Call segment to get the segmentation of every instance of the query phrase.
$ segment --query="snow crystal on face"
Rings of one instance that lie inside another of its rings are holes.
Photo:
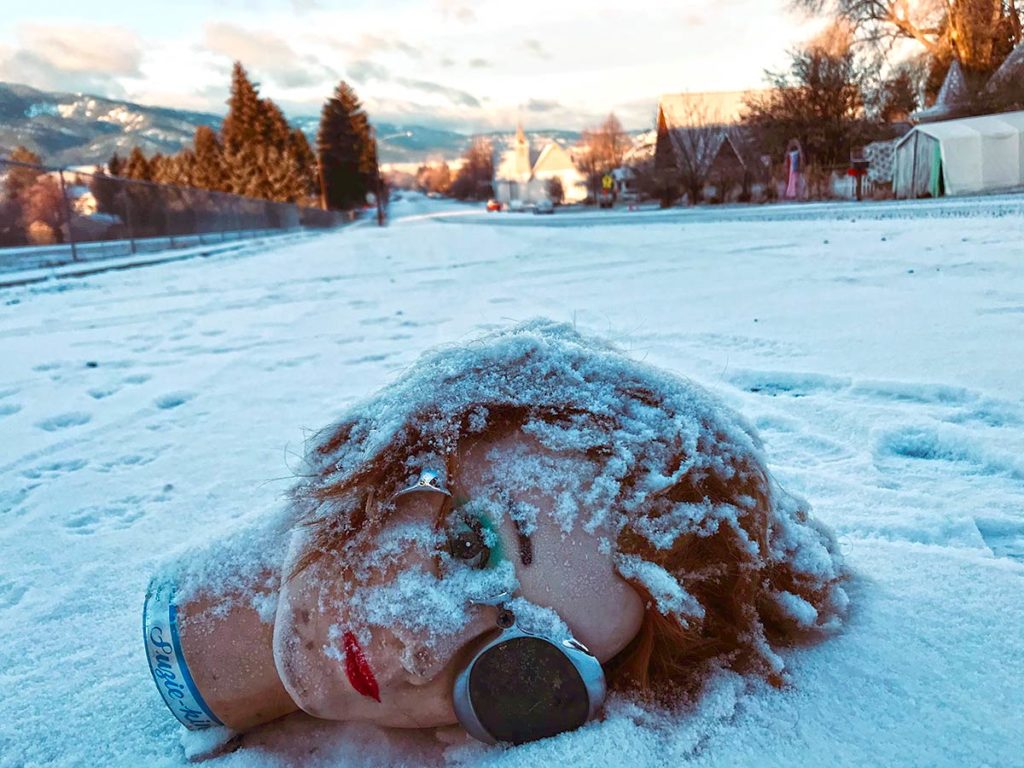
[[[687,592],[674,576],[661,566],[644,560],[634,555],[623,555],[616,558],[616,567],[623,578],[640,583],[654,598],[658,611],[664,615],[677,617],[684,626],[688,626],[691,621],[703,619],[705,611],[703,607],[692,595]]]
[[[539,635],[557,642],[570,639],[572,635],[569,629],[556,612],[548,608],[536,605],[521,597],[515,597],[504,604],[515,616],[517,626],[527,632]]]
[[[503,444],[493,447],[488,453],[489,468],[480,487],[474,489],[474,496],[493,499],[505,496],[512,490],[530,489],[552,499],[552,513],[562,530],[567,533],[577,524],[582,509],[594,515],[594,507],[580,503],[587,498],[587,489],[595,486],[597,468],[581,454],[554,454],[539,452],[529,443],[516,443],[512,445]],[[533,505],[521,501],[512,509],[513,517],[533,530],[539,510]]]
[[[469,623],[471,607],[476,604],[491,602],[496,596],[514,591],[518,586],[512,564],[505,562],[485,570],[477,570],[464,566],[451,568],[448,572],[440,576],[421,567],[406,569],[387,584],[362,586],[349,597],[347,608],[355,622],[389,629],[397,627],[431,639],[458,633]]]

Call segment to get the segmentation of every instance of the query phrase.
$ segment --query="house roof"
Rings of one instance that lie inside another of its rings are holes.
[[[940,120],[948,116],[957,107],[965,103],[969,99],[970,94],[962,68],[958,60],[954,58],[947,73],[935,102],[931,107],[919,111],[913,114],[912,118],[919,121]]]
[[[728,125],[737,124],[745,110],[745,102],[751,97],[764,93],[764,90],[667,94],[662,96],[659,101],[659,109],[665,117],[667,127],[671,129],[713,124]]]
[[[533,164],[533,172],[536,173],[543,171],[575,170],[576,168],[568,151],[556,142],[551,141],[546,144]]]
[[[1017,45],[992,76],[987,85],[987,90],[991,92],[1008,84],[1012,81],[1024,81],[1024,42]]]

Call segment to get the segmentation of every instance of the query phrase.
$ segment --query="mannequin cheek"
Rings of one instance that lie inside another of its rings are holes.
[[[443,674],[454,663],[459,662],[476,640],[496,627],[496,609],[488,606],[478,606],[472,610],[470,622],[457,634],[427,637],[422,634],[399,628],[393,632],[400,647],[399,662],[408,676],[408,683],[419,686],[429,684]]]
[[[315,566],[282,585],[273,634],[273,654],[278,673],[287,691],[299,705],[317,696],[314,688],[321,687],[318,682],[324,680],[326,671],[338,664],[327,657],[331,648],[338,645],[331,637],[331,627],[338,622],[338,596],[325,586],[324,575]]]

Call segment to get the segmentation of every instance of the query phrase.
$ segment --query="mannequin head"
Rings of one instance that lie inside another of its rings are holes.
[[[625,691],[695,692],[712,669],[722,665],[780,683],[783,667],[772,646],[835,627],[846,603],[837,548],[829,532],[809,518],[805,503],[782,492],[767,474],[759,440],[742,419],[694,384],[633,361],[565,326],[536,320],[478,341],[425,355],[405,376],[311,439],[303,481],[294,491],[295,522],[274,625],[274,657],[282,682],[296,704],[314,716],[414,727],[455,723],[451,695],[453,677],[472,649],[495,630],[495,595],[511,595],[519,619],[572,633],[602,662],[610,686]],[[452,496],[426,492],[397,495],[427,467],[437,468]]]

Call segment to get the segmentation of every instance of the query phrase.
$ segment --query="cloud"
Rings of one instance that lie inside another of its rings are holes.
[[[481,106],[480,100],[467,92],[445,86],[432,82],[406,78],[398,78],[395,82],[413,90],[440,95],[446,98],[454,104],[476,108]]]
[[[527,39],[523,41],[523,46],[526,50],[539,58],[545,59],[549,59],[550,55],[539,41],[535,39]]]
[[[296,13],[304,13],[309,11],[318,10],[320,7],[318,0],[291,0],[291,6]]]
[[[474,69],[478,69],[489,68],[493,66],[492,62],[486,59],[480,58],[472,58],[468,63],[469,67]]]
[[[382,81],[386,81],[390,79],[390,72],[383,66],[368,60],[358,60],[350,63],[346,66],[346,72],[349,78],[357,83],[363,84],[371,80]]]
[[[92,25],[77,25],[73,27],[27,25],[19,30],[19,45],[0,53],[0,79],[26,84],[44,89],[90,92],[114,96],[124,96],[124,89],[116,80],[123,77],[141,77],[142,46],[135,34],[120,27]]]
[[[464,2],[464,0],[438,0],[437,4],[443,18],[447,19],[452,18],[464,23],[473,23],[476,19],[476,15],[470,3]]]
[[[330,68],[324,65],[314,56],[302,56],[296,53],[286,40],[272,33],[245,29],[229,23],[215,22],[206,25],[204,42],[206,48],[212,52],[240,61],[246,66],[280,86],[288,88],[310,86],[338,79],[337,74]]]
[[[530,99],[525,106],[525,110],[532,112],[548,112],[562,108],[558,101],[550,100],[544,100]]]
[[[409,43],[399,39],[389,39],[365,33],[354,42],[334,39],[327,40],[328,44],[340,46],[358,59],[368,58],[376,54],[396,52],[401,53],[413,59],[421,59],[424,51]]]

